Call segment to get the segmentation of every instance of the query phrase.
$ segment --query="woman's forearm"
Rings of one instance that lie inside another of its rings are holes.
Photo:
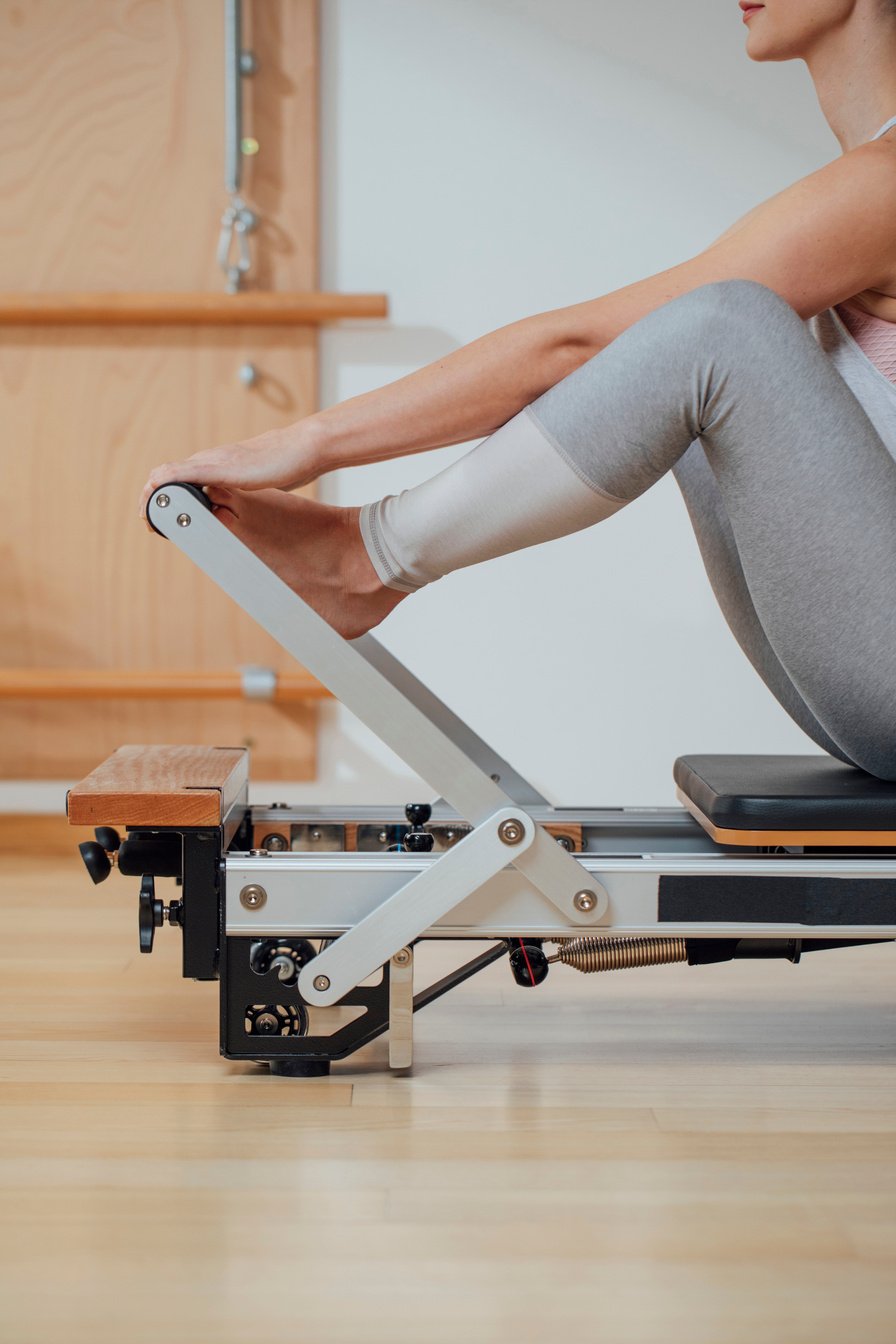
[[[347,400],[313,416],[307,428],[314,438],[321,472],[400,456],[487,436],[574,369],[599,347],[584,349],[581,341],[573,340],[562,309],[541,314],[507,325],[388,385]]]

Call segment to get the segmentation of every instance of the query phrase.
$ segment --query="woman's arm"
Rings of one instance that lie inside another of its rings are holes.
[[[896,146],[880,141],[858,147],[752,210],[696,258],[607,295],[510,324],[397,381],[324,410],[282,430],[276,430],[244,442],[205,450],[183,463],[167,463],[152,472],[143,496],[170,479],[245,488],[294,487],[332,469],[397,457],[488,435],[642,317],[679,295],[713,281],[736,278],[755,280],[776,291],[804,318],[875,286],[896,293]]]

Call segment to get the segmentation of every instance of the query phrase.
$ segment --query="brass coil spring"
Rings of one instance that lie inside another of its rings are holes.
[[[685,939],[668,937],[599,937],[581,937],[561,943],[556,954],[548,958],[548,962],[561,962],[585,973],[658,965],[687,961],[687,948]]]

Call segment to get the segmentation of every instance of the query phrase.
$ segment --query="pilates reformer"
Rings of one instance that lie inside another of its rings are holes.
[[[147,508],[150,525],[179,548],[442,796],[436,802],[405,807],[249,806],[247,752],[230,748],[123,747],[69,792],[69,822],[96,826],[95,839],[79,846],[92,879],[101,882],[113,868],[139,879],[139,946],[151,953],[156,930],[166,923],[181,930],[184,978],[220,981],[220,1049],[227,1059],[264,1062],[274,1074],[316,1076],[387,1031],[390,1068],[404,1072],[412,1066],[413,1014],[502,957],[522,988],[543,985],[552,965],[591,972],[685,961],[695,966],[744,958],[782,958],[796,964],[808,952],[896,939],[896,783],[883,782],[825,756],[687,756],[674,762],[679,808],[556,809],[371,635],[347,642],[215,518],[202,491],[176,482],[155,491]],[[430,939],[485,943],[486,948],[432,984],[415,985],[415,948]],[[166,904],[156,896],[156,878],[176,878],[179,898]]]

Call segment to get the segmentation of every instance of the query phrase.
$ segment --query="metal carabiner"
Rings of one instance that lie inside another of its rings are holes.
[[[218,265],[227,276],[228,292],[237,293],[242,280],[248,273],[252,265],[248,236],[257,226],[258,217],[236,194],[223,212],[217,254]]]

